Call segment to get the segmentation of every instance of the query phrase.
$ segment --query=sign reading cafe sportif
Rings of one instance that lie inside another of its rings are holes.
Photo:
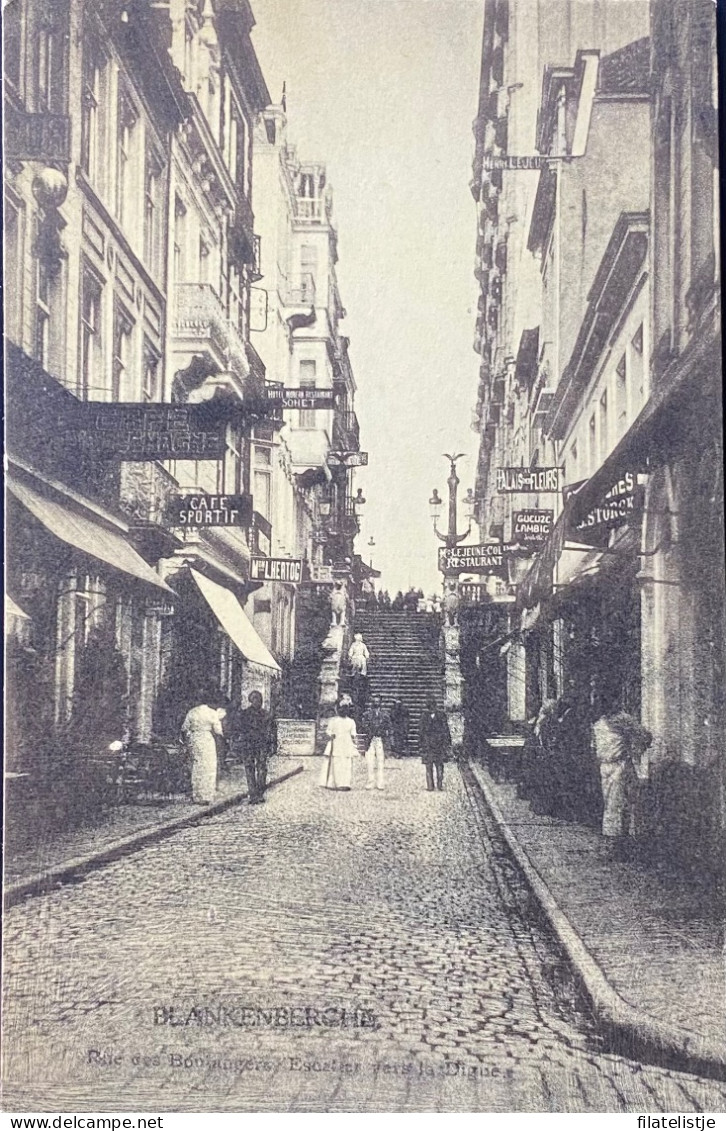
[[[253,581],[281,581],[293,583],[299,583],[302,579],[302,559],[292,559],[256,557],[251,559],[250,568],[250,576]]]
[[[531,493],[535,494],[550,493],[559,493],[562,486],[562,467],[538,467],[534,468],[516,467],[498,467],[496,473],[497,492],[502,493]]]
[[[505,546],[502,542],[453,547],[439,547],[438,558],[439,569],[445,573],[470,572],[474,573],[491,574],[502,572],[505,568],[504,555]]]
[[[217,527],[221,526],[234,527],[249,527],[253,520],[253,503],[252,496],[248,494],[236,495],[215,495],[197,494],[193,495],[176,496],[171,503],[171,520],[174,525],[193,527]]]

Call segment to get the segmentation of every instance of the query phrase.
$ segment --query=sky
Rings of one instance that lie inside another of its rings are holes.
[[[469,427],[477,393],[478,359],[472,348],[478,291],[475,279],[476,206],[469,190],[474,141],[471,125],[476,114],[484,0],[251,0],[256,21],[253,40],[273,102],[280,102],[283,81],[287,89],[288,138],[302,160],[324,161],[334,196],[334,215],[339,237],[338,280],[347,315],[341,330],[351,339],[350,356],[357,385],[356,408],[361,428],[361,447],[369,453],[369,467],[355,473],[366,499],[356,550],[383,573],[379,585],[393,592],[414,585],[431,594],[442,586],[428,502],[434,486],[445,499],[448,468],[443,452],[467,453],[458,465],[461,497],[474,482],[478,437]]]

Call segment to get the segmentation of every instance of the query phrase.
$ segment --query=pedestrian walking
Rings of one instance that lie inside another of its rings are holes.
[[[451,582],[444,595],[443,604],[447,622],[449,626],[455,626],[458,622],[458,617],[460,605],[460,600],[457,590],[456,583]]]
[[[398,591],[392,602],[391,607],[392,612],[400,612],[405,611],[404,597],[401,591]]]
[[[401,700],[397,698],[394,702],[391,712],[391,717],[392,753],[396,756],[401,757],[405,755],[408,745],[410,721],[409,712]]]
[[[342,582],[338,581],[335,584],[330,597],[331,617],[331,625],[345,625],[346,597]]]
[[[320,781],[322,787],[333,790],[350,791],[352,783],[352,768],[353,758],[359,753],[356,741],[357,735],[355,721],[348,713],[348,708],[339,704],[337,714],[329,720],[326,730],[328,738],[324,753]]]
[[[448,723],[445,712],[438,709],[433,696],[429,696],[421,722],[420,743],[421,759],[426,769],[427,791],[434,790],[434,770],[436,778],[436,788],[443,791],[444,763],[450,758],[452,741]]]
[[[391,721],[389,713],[383,709],[381,700],[379,696],[372,696],[370,708],[363,715],[363,729],[368,738],[368,744],[365,756],[368,775],[367,790],[377,789],[384,790],[385,745],[389,741],[391,732]]]
[[[627,854],[628,837],[633,833],[633,814],[637,791],[637,777],[636,764],[652,741],[652,734],[626,711],[615,709],[605,714],[594,723],[592,728],[596,755],[599,765],[603,802],[602,832],[613,858],[622,860]]]
[[[367,665],[370,658],[370,653],[364,641],[362,633],[355,633],[353,641],[349,649],[348,656],[353,673],[359,676],[367,677]]]
[[[218,761],[217,752],[217,738],[223,738],[223,722],[226,712],[222,709],[210,705],[211,697],[205,697],[202,703],[190,709],[184,719],[181,730],[182,741],[191,758],[191,771],[192,799],[195,804],[207,804],[213,801],[216,793]]]
[[[254,690],[248,697],[249,707],[239,713],[237,725],[233,732],[233,744],[238,746],[247,779],[249,804],[263,804],[267,780],[268,761],[275,751],[275,726],[271,713],[263,709],[263,698],[260,692]]]

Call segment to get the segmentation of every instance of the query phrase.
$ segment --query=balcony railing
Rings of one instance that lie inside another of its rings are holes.
[[[322,196],[311,197],[298,195],[295,199],[295,219],[297,223],[312,224],[326,224],[331,221],[332,209],[332,203],[329,198]]]
[[[128,462],[120,464],[119,504],[126,515],[136,523],[153,524],[169,527],[171,511],[170,506],[172,496],[179,491],[177,480],[158,462]]]
[[[173,327],[174,336],[178,339],[191,342],[196,348],[210,347],[231,363],[232,368],[245,375],[248,370],[247,351],[240,332],[229,318],[216,291],[209,283],[184,283],[176,286],[176,306]]]
[[[305,273],[297,277],[290,278],[284,290],[284,299],[286,306],[293,306],[314,307],[316,302],[316,289],[315,280],[312,274]]]

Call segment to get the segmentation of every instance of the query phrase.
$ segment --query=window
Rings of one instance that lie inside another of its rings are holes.
[[[211,249],[209,243],[202,237],[200,237],[198,254],[199,260],[199,274],[198,272],[199,281],[203,283],[209,283],[210,279],[211,259]]]
[[[145,261],[152,274],[156,274],[159,268],[159,253],[161,234],[161,212],[160,207],[162,166],[157,157],[152,153],[147,152],[144,191],[144,255]]]
[[[128,376],[132,347],[133,321],[124,308],[117,304],[114,311],[113,352],[113,367],[111,399],[117,401],[128,398],[129,389]]]
[[[603,460],[607,454],[609,449],[608,398],[607,390],[604,390],[600,398],[600,407],[599,411],[600,423],[600,459]]]
[[[83,80],[81,122],[81,166],[91,181],[98,182],[100,173],[99,156],[102,149],[100,136],[101,132],[100,116],[105,74],[105,60],[97,46],[89,42],[84,46],[83,63]]]
[[[318,264],[318,249],[316,245],[303,245],[301,248],[300,260],[301,268],[301,278],[302,302],[311,301],[315,293],[315,289]]]
[[[22,84],[23,25],[20,0],[10,0],[4,7],[2,15],[3,33],[3,59],[5,79],[19,92]]]
[[[615,410],[619,434],[621,434],[627,421],[628,415],[628,389],[626,357],[624,353],[616,368],[615,399]]]
[[[133,153],[135,129],[138,118],[130,101],[124,90],[119,90],[117,109],[116,166],[116,192],[115,209],[118,220],[123,225],[127,218],[133,219],[133,200],[129,198],[133,192]]]
[[[313,360],[300,361],[300,388],[316,389],[316,362]],[[299,427],[302,429],[314,429],[316,425],[315,417],[316,415],[315,410],[310,409],[299,411]]]
[[[160,354],[145,337],[143,349],[143,400],[149,402],[156,402],[160,400]]]
[[[34,355],[37,361],[46,369],[48,369],[50,337],[50,286],[47,268],[39,259],[37,268],[36,282],[35,326],[34,333]]]
[[[238,494],[242,489],[242,475],[243,441],[241,431],[231,425],[228,429],[225,458],[223,469],[223,484],[220,490],[230,494]]]
[[[641,323],[631,341],[630,361],[631,365],[630,384],[632,395],[636,401],[633,414],[634,416],[642,405],[645,398],[645,376],[643,327]]]
[[[594,413],[589,420],[589,450],[590,474],[593,473],[597,466],[597,441],[596,418]]]
[[[269,521],[271,520],[272,496],[272,450],[268,447],[255,445],[254,454],[254,483],[253,487],[254,509]]]
[[[6,196],[4,212],[5,288],[5,332],[11,341],[20,344],[22,333],[22,281],[23,259],[24,211],[23,206]]]
[[[80,365],[79,396],[83,399],[89,399],[89,395],[104,388],[102,367],[103,363],[101,327],[102,298],[102,285],[98,278],[87,267],[82,273]]]
[[[246,123],[236,104],[232,102],[230,113],[230,121],[227,152],[227,161],[229,170],[239,191],[247,195],[246,173],[247,139]]]
[[[186,261],[186,209],[180,198],[176,195],[175,200],[174,229],[174,276],[177,283],[183,281]]]

